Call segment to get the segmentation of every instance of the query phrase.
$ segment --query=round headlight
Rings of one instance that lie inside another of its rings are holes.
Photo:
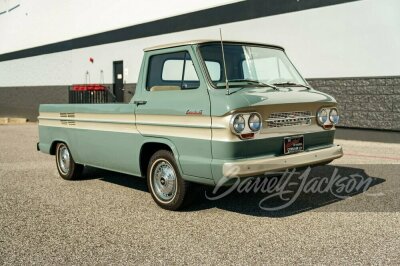
[[[256,113],[252,113],[249,118],[248,123],[250,129],[255,132],[260,130],[262,124],[260,115],[259,115]]]
[[[327,122],[328,118],[328,113],[326,109],[322,109],[318,112],[317,117],[318,122],[320,125],[324,125]]]
[[[241,115],[237,115],[234,119],[232,124],[233,128],[233,130],[237,133],[241,133],[245,128],[245,120],[243,116]]]
[[[334,109],[331,109],[329,117],[329,119],[334,125],[338,124],[339,120],[339,115],[337,109],[333,108]]]

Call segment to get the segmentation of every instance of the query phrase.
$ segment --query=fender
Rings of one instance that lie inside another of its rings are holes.
[[[162,137],[150,136],[145,136],[147,137],[143,138],[143,141],[140,146],[141,146],[140,153],[139,153],[140,155],[142,151],[142,147],[147,143],[158,143],[166,145],[170,148],[173,153],[175,159],[177,163],[177,165],[181,174],[183,174],[179,158],[179,154],[178,149],[177,149],[175,144],[170,140],[166,138]]]

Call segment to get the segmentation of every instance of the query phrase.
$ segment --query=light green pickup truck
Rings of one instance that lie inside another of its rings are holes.
[[[216,186],[220,180],[262,175],[266,172],[318,164],[325,164],[343,155],[342,148],[334,143],[335,126],[339,121],[335,98],[311,88],[289,60],[282,47],[264,44],[224,41],[193,41],[149,48],[145,50],[135,94],[130,103],[88,104],[45,104],[40,106],[38,150],[55,156],[58,171],[63,179],[77,179],[86,165],[147,178],[148,188],[155,202],[164,209],[177,210],[189,202],[191,186],[195,183]]]

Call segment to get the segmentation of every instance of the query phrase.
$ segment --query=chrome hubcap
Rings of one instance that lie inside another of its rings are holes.
[[[58,156],[59,166],[61,171],[66,174],[69,172],[70,160],[70,155],[68,150],[66,146],[61,146],[63,147],[60,147]]]
[[[176,184],[177,180],[175,172],[171,164],[167,161],[163,159],[159,159],[153,164],[152,175],[152,184],[154,192],[158,198],[162,201],[169,201],[173,199],[176,193]]]

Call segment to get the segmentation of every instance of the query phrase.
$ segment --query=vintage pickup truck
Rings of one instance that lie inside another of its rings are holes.
[[[164,209],[179,210],[189,201],[191,185],[197,183],[215,186],[222,178],[237,178],[262,175],[266,172],[326,163],[342,156],[342,148],[334,143],[335,125],[340,121],[335,99],[310,87],[291,63],[282,47],[264,44],[228,41],[190,41],[145,49],[136,91],[130,103],[86,104],[45,104],[40,106],[38,150],[55,156],[58,172],[62,178],[69,180],[78,178],[85,166],[91,166],[147,178],[148,188],[155,202]]]

